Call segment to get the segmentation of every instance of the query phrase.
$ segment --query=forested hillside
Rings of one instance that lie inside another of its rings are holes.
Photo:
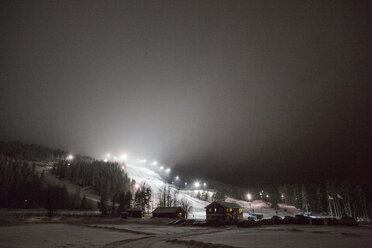
[[[27,162],[18,160],[10,159],[0,154],[0,208],[45,208],[50,210],[59,209],[89,209],[89,206],[85,204],[80,197],[79,191],[74,194],[69,194],[65,187],[58,186],[46,185],[43,179],[43,174],[36,173],[35,165],[32,165]]]

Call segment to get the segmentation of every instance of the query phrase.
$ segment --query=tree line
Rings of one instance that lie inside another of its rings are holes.
[[[97,206],[103,215],[112,214],[116,214],[120,211],[131,206],[132,192],[133,184],[125,172],[123,171],[122,166],[117,163],[113,162],[78,160],[69,161],[64,160],[54,164],[53,163],[52,173],[62,179],[66,179],[82,187],[90,187],[96,194],[100,196],[100,200]]]
[[[352,185],[336,181],[329,181],[322,184],[301,184],[283,185],[270,192],[270,201],[274,206],[279,203],[283,203],[294,206],[306,212],[311,212],[312,214],[329,215],[339,217],[344,216],[348,216],[356,218],[368,219],[371,215],[372,211],[371,196],[371,188],[367,185]]]
[[[53,149],[43,146],[33,144],[29,144],[20,142],[0,142],[0,151],[4,156],[18,160],[37,161],[43,162],[47,162],[65,159],[67,155],[67,152],[57,149]]]
[[[48,209],[50,216],[55,209],[92,209],[85,201],[83,201],[80,196],[80,192],[76,192],[73,194],[69,194],[65,186],[51,185],[46,184],[43,178],[43,173],[38,173],[34,165],[31,164],[22,160],[11,159],[0,154],[0,207],[5,208],[44,208]]]

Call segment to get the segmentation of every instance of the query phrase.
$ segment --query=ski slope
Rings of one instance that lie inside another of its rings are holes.
[[[174,185],[166,183],[166,181],[159,173],[155,171],[155,168],[150,167],[136,163],[127,162],[126,167],[126,171],[129,177],[134,180],[139,184],[145,183],[151,187],[153,194],[154,209],[158,205],[157,199],[159,194],[164,187],[169,185],[172,195],[178,190]],[[209,203],[209,202],[201,200],[190,195],[178,191],[177,198],[180,199],[185,199],[189,201],[192,207],[192,211],[189,215],[189,218],[201,219],[205,219],[206,215],[205,212],[205,208]]]
[[[157,199],[159,194],[164,187],[169,185],[172,196],[178,189],[172,184],[168,184],[164,178],[160,175],[161,171],[156,167],[133,162],[126,162],[125,169],[130,178],[135,180],[139,184],[145,183],[151,187],[153,194],[153,205],[155,209],[158,203]],[[254,216],[257,214],[262,214],[264,218],[270,218],[275,215],[283,217],[287,215],[292,215],[296,214],[300,211],[294,207],[283,204],[279,204],[280,210],[275,210],[271,208],[269,203],[261,200],[255,200],[250,202],[236,199],[229,196],[226,200],[228,202],[234,202],[243,207],[243,218],[246,218],[250,216]],[[180,190],[177,194],[178,199],[185,199],[189,201],[192,207],[192,211],[189,215],[189,218],[200,219],[205,219],[206,217],[205,207],[209,204],[209,202],[201,200],[195,197],[195,192],[198,190]]]

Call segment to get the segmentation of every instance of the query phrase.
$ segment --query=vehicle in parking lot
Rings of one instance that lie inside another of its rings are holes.
[[[249,218],[246,220],[242,220],[237,223],[237,227],[239,228],[244,227],[252,227],[261,225],[258,223],[260,222],[253,220],[255,219]]]
[[[354,226],[358,226],[358,223],[354,218],[350,217],[342,217],[338,222],[339,225]]]
[[[278,216],[274,216],[270,219],[274,222],[272,223],[276,225],[278,224],[282,224],[282,219]]]
[[[295,222],[295,218],[291,216],[285,216],[283,220],[282,219],[282,224],[294,224]]]
[[[324,219],[322,218],[313,218],[309,219],[311,220],[311,225],[324,225]]]
[[[310,218],[306,216],[302,215],[295,215],[295,224],[310,224]]]
[[[338,220],[335,218],[325,218],[325,224],[328,225],[338,225]]]

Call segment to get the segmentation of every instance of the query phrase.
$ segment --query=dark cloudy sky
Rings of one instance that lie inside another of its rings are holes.
[[[372,160],[372,88],[371,84],[372,4],[368,1],[136,1],[1,1],[0,10],[0,138],[4,140],[18,140],[52,146],[98,157],[109,151],[113,153],[123,151],[150,159],[154,158],[178,170],[245,186],[274,182],[306,180],[312,181],[321,177],[334,176],[343,179],[366,181],[371,180]]]

